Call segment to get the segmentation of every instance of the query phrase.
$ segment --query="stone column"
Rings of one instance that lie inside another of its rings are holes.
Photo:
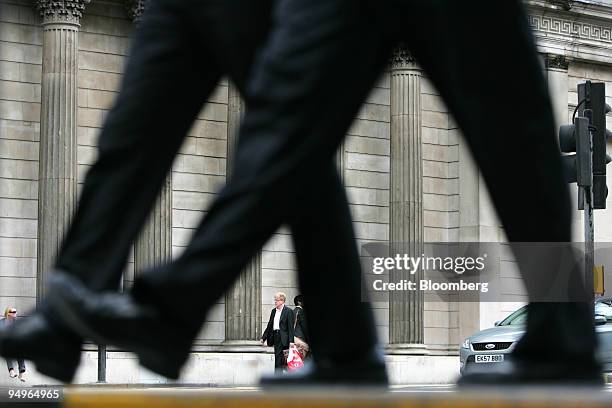
[[[568,77],[569,61],[564,55],[552,54],[541,54],[543,62],[545,75],[551,100],[555,122],[555,129],[558,133],[559,125],[571,124],[571,114],[575,106],[569,107],[569,81]],[[584,219],[581,211],[577,210],[578,196],[578,188],[569,188],[573,208],[572,225],[572,241],[580,241],[584,240],[583,234],[584,226]]]
[[[553,107],[553,111],[557,127],[570,122],[568,104],[568,72],[569,62],[563,55],[545,54],[544,61],[547,81]]]
[[[390,80],[391,139],[390,146],[391,157],[390,192],[390,229],[391,257],[398,253],[406,253],[410,256],[420,256],[423,252],[424,231],[423,222],[422,144],[421,125],[421,100],[420,96],[422,72],[408,52],[400,47],[394,51],[391,63]],[[423,316],[424,312],[424,297],[421,291],[391,291],[389,298],[389,341],[391,348],[410,353],[423,348],[424,336]],[[423,276],[422,270],[413,275],[404,270],[396,271],[390,275],[390,282],[396,282],[402,279],[420,280]]]
[[[344,182],[345,176],[344,172],[345,168],[345,142],[346,136],[340,144],[336,153],[335,161],[337,166],[338,172],[341,182]]]
[[[246,267],[232,287],[226,294],[225,299],[225,344],[258,344],[261,334],[262,305],[261,290],[261,252],[259,252]],[[233,160],[238,140],[238,132],[244,109],[244,103],[237,88],[233,83],[229,81],[228,98],[227,167],[227,179],[231,178]]]
[[[36,4],[42,18],[43,38],[40,133],[39,159],[38,203],[37,294],[39,300],[44,294],[47,275],[54,262],[62,241],[75,210],[77,199],[77,104],[78,32],[85,7],[89,0],[38,0]]]
[[[499,241],[498,229],[496,225],[488,225],[485,214],[489,201],[488,192],[478,168],[473,158],[467,142],[463,137],[458,137],[459,149],[459,242],[494,242]],[[481,315],[480,311],[479,294],[465,291],[453,298],[457,301],[450,305],[451,309],[458,312],[458,330],[450,333],[450,344],[460,345],[465,338],[480,330],[480,321]],[[486,302],[482,304],[488,309],[492,308],[492,303]]]
[[[134,245],[134,272],[135,276],[140,272],[144,270],[162,265],[168,262],[172,259],[172,173],[170,172],[163,184],[159,195],[157,198],[153,208]],[[129,16],[135,24],[138,24],[144,11],[146,0],[127,0],[126,5]]]
[[[148,219],[142,229],[134,247],[134,265],[135,275],[144,270],[162,265],[170,261],[172,257],[172,180],[171,175],[168,175],[163,185]]]

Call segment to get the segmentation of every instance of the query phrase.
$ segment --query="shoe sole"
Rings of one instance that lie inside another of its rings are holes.
[[[356,387],[368,389],[368,391],[381,392],[388,390],[389,384],[387,375],[385,369],[382,373],[377,369],[373,369],[367,373],[370,375],[356,376],[354,378],[340,377],[318,377],[313,379],[302,377],[291,378],[288,376],[278,376],[262,378],[260,382],[261,389],[277,389],[290,387],[305,388],[348,389],[354,390]]]
[[[556,387],[561,386],[596,388],[601,388],[605,386],[605,382],[603,381],[603,377],[583,378],[560,377],[558,378],[514,378],[502,380],[490,379],[492,378],[484,376],[479,378],[459,379],[456,384],[458,388],[494,387],[511,387],[532,386],[545,387],[552,386]]]
[[[294,388],[299,389],[313,389],[317,390],[321,389],[342,391],[340,390],[349,390],[354,391],[357,387],[360,389],[364,389],[370,392],[385,392],[389,390],[388,384],[384,384],[364,382],[354,381],[356,382],[326,382],[322,380],[321,381],[300,383],[298,382],[260,382],[260,386],[262,390],[276,391],[281,390],[285,390]]]

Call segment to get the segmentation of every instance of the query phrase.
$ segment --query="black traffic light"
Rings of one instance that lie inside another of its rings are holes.
[[[606,181],[606,166],[612,159],[607,154],[606,149],[607,139],[612,137],[612,133],[606,129],[606,114],[611,111],[610,106],[605,103],[605,84],[588,81],[578,85],[578,97],[580,109],[579,112],[583,113],[588,110],[592,110],[592,134],[593,156],[593,209],[605,209],[608,192]]]
[[[562,125],[559,130],[559,144],[562,152],[571,154],[561,156],[566,173],[566,178],[567,182],[572,183],[576,182],[580,187],[590,187],[592,184],[592,156],[591,143],[589,131],[589,119],[582,117],[576,117],[573,125]]]

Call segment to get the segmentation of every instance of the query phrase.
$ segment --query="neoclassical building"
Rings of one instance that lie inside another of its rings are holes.
[[[12,305],[27,315],[44,291],[44,280],[75,207],[83,178],[96,156],[97,136],[115,97],[128,51],[129,37],[144,10],[142,0],[0,0],[0,310]],[[453,119],[439,95],[406,51],[398,49],[356,118],[336,158],[349,197],[358,243],[410,241],[418,246],[425,242],[504,241],[504,235],[488,198],[486,188]],[[124,275],[125,288],[144,267],[167,261],[181,253],[207,207],[227,178],[243,104],[233,84],[223,79],[193,125],[144,230],[135,245]],[[274,292],[285,291],[291,300],[297,293],[296,269],[289,231],[281,228],[242,274],[238,283],[216,304],[194,346],[193,355],[181,381],[189,383],[232,384],[254,384],[260,372],[273,370],[272,351],[257,344],[272,307]],[[518,305],[514,303],[459,302],[431,294],[418,298],[407,295],[403,302],[374,302],[378,331],[387,353],[392,382],[449,382],[458,374],[458,347],[464,337],[498,320]],[[567,123],[577,103],[576,84],[585,80],[606,82],[608,103],[612,104],[612,1],[526,0],[527,6],[559,123]],[[108,382],[162,382],[160,378],[139,368],[131,353],[112,349],[108,352],[107,375]],[[596,213],[596,241],[612,241],[612,211],[603,210]],[[78,381],[96,381],[96,353],[87,345]],[[489,69],[513,57],[500,48]],[[482,25],[483,35],[495,35],[495,21],[486,21]],[[580,240],[581,217],[576,214],[576,240]],[[406,173],[404,163],[419,163]]]

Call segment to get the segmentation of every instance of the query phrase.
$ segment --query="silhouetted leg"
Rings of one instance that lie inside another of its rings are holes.
[[[563,179],[559,150],[557,146],[550,100],[526,16],[519,1],[499,2],[493,8],[486,0],[474,0],[466,2],[446,1],[398,1],[403,15],[428,18],[412,18],[414,24],[406,24],[401,35],[441,94],[463,132],[484,178],[509,240],[513,242],[570,242],[571,218],[568,188]],[[517,348],[515,355],[531,361],[552,360],[570,362],[592,362],[595,345],[591,306],[585,303],[530,303],[527,333]],[[553,282],[561,266],[558,259],[542,251],[539,256],[546,257],[545,267],[536,274],[522,273],[529,292],[541,282]],[[567,285],[584,294],[578,266]],[[497,35],[482,35],[482,22],[494,21]],[[525,251],[514,251],[521,268],[531,260],[524,258]]]
[[[161,309],[171,306],[186,311],[179,319],[195,333],[209,308],[228,288],[249,260],[281,224],[294,220],[311,210],[303,194],[322,194],[320,190],[304,188],[328,177],[333,155],[339,143],[386,62],[386,53],[380,36],[367,30],[368,15],[353,1],[291,1],[281,2],[276,12],[277,27],[259,58],[259,67],[253,71],[253,78],[247,100],[249,108],[241,131],[232,178],[220,193],[184,254],[171,265],[141,276],[135,281],[134,296],[141,301],[154,304]],[[368,304],[355,308],[355,321],[363,322],[359,335],[365,343],[356,342],[355,349],[376,342]],[[346,272],[352,281],[347,284],[357,290],[349,295],[344,292],[339,295],[352,305],[360,294],[358,273]],[[317,313],[316,301],[308,305],[313,314],[324,328],[338,322],[328,313]],[[314,284],[304,283],[311,276],[318,281],[318,275],[300,271],[300,281],[312,296],[321,299]],[[346,205],[344,194],[336,191],[340,186],[331,187],[337,205]],[[357,249],[341,243],[343,253],[353,258]],[[331,252],[327,249],[319,264],[337,265],[329,258]],[[318,217],[317,211],[330,211],[326,206],[318,205],[309,218]],[[352,228],[341,220],[346,238],[352,235]],[[345,351],[330,348],[329,352],[343,356]],[[313,342],[323,344],[323,340],[314,340],[316,329],[311,326]],[[328,267],[324,273],[342,273]],[[316,350],[317,358],[324,355]]]
[[[368,302],[364,302],[361,296],[361,266],[350,214],[344,187],[342,186],[334,163],[328,164],[328,173],[323,175],[323,179],[313,179],[303,186],[302,203],[308,210],[293,218],[290,224],[297,257],[300,287],[305,298],[305,303],[309,316],[314,316],[308,322],[314,358],[333,356],[335,361],[342,360],[349,361],[364,352],[372,349],[377,343],[372,311]],[[339,325],[359,334],[347,341],[345,336],[329,335],[338,331]],[[341,314],[341,318],[329,309],[331,304],[349,312]],[[335,214],[334,219],[329,219],[329,224],[320,222],[326,214]]]
[[[148,4],[142,21],[136,32],[130,51],[130,55],[117,100],[104,124],[99,141],[98,157],[86,176],[77,211],[57,260],[57,267],[77,276],[94,290],[112,289],[117,288],[131,246],[155,201],[157,195],[184,138],[206,99],[220,79],[220,71],[216,62],[195,33],[187,24],[189,10],[176,1],[154,0]],[[202,16],[204,25],[209,16]]]

